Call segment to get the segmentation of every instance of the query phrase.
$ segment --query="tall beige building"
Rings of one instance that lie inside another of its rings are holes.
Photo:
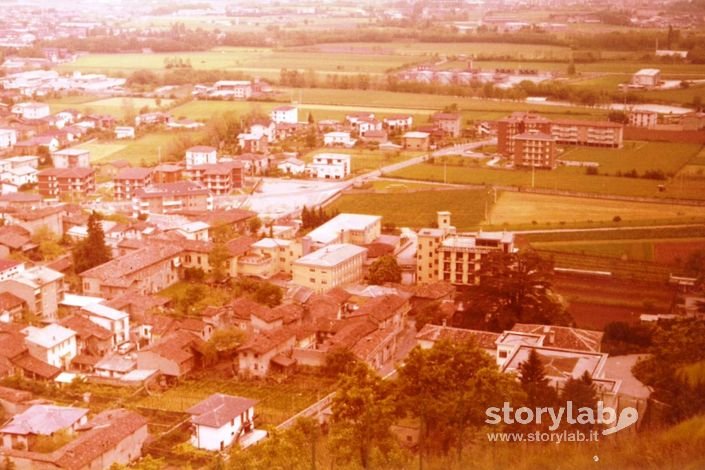
[[[514,251],[514,237],[512,233],[496,232],[458,233],[451,224],[451,212],[437,212],[438,220],[438,228],[425,228],[420,230],[418,234],[417,259],[417,283],[432,283],[438,281],[445,281],[458,285],[473,285],[479,282],[478,274],[484,255],[494,251],[501,251],[507,253]]]

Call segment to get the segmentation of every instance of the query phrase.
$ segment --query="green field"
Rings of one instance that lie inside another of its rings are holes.
[[[159,161],[160,153],[163,160],[167,159],[174,139],[183,137],[188,138],[195,142],[201,136],[201,132],[170,132],[164,131],[147,134],[132,140],[111,141],[83,144],[76,147],[89,149],[91,153],[91,158],[93,162],[101,163],[119,159],[126,160],[133,165],[151,164]]]
[[[520,188],[531,188],[533,178],[535,187],[576,192],[669,198],[705,199],[705,186],[703,179],[693,179],[677,178],[664,182],[650,179],[587,175],[584,168],[570,167],[560,167],[554,170],[533,171],[526,169],[517,169],[513,170],[465,167],[449,167],[445,171],[443,165],[426,162],[397,171],[387,176],[424,181],[433,181],[462,184],[509,186]],[[666,191],[660,192],[658,186],[665,183]]]
[[[85,96],[75,97],[68,97],[47,101],[51,108],[52,112],[58,112],[62,110],[70,108],[75,109],[85,114],[95,113],[112,115],[119,119],[124,119],[126,115],[135,115],[139,113],[142,108],[147,107],[153,110],[168,108],[173,102],[173,100],[165,99],[160,100],[159,105],[155,99],[147,98],[137,98],[131,97],[121,98],[117,97],[93,100]]]
[[[437,211],[452,211],[452,223],[461,230],[474,229],[483,221],[486,204],[489,211],[491,203],[485,191],[477,190],[439,190],[435,191],[423,191],[390,195],[386,194],[345,194],[331,204],[328,209],[344,212],[373,214],[382,216],[385,224],[393,224],[399,227],[430,227],[435,223]]]
[[[688,223],[705,221],[705,208],[696,206],[632,202],[532,194],[513,192],[501,192],[491,211],[491,223],[495,225],[509,224],[514,226],[534,224],[541,226],[547,223],[558,224],[562,222],[570,225],[589,223],[603,224],[612,223],[614,216],[620,216],[624,225],[633,222],[656,223],[672,223],[677,222]]]
[[[645,171],[659,169],[668,174],[675,174],[687,163],[695,159],[703,147],[698,144],[626,141],[621,149],[608,149],[581,147],[569,148],[558,157],[562,160],[589,161],[600,163],[599,170],[601,174],[613,175],[618,171],[626,172],[635,169],[640,173]]]

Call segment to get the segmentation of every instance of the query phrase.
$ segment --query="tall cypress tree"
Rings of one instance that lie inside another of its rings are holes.
[[[544,366],[539,355],[534,348],[529,353],[527,360],[519,365],[520,380],[521,385],[527,396],[527,405],[531,408],[551,406],[557,402],[557,394],[554,388],[550,385],[549,381],[546,377]]]
[[[87,238],[77,244],[73,251],[74,266],[77,274],[87,270],[111,260],[111,255],[109,247],[105,244],[105,236],[99,216],[96,212],[92,212],[88,218],[87,229]]]

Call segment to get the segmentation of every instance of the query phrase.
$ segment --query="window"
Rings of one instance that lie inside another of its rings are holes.
[[[503,358],[507,358],[507,351],[499,351],[498,353],[500,358],[505,359]]]

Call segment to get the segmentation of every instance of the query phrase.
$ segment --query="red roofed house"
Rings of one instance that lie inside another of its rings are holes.
[[[178,272],[181,262],[179,257],[183,250],[180,246],[169,244],[155,244],[132,252],[80,273],[82,281],[82,287],[84,295],[98,296],[110,299],[126,292],[131,289],[141,294],[151,294],[171,286],[178,281]]]
[[[436,113],[432,115],[432,121],[434,125],[452,137],[458,137],[461,135],[462,127],[462,116],[458,113]]]
[[[258,334],[253,336],[244,344],[238,348],[238,352],[239,372],[249,374],[261,377],[266,376],[270,369],[271,365],[279,360],[285,361],[290,358],[285,356],[295,347],[297,338],[296,333],[293,329],[287,328],[283,328],[273,331],[263,331]]]
[[[243,170],[243,163],[239,161],[212,164],[196,165],[189,170],[190,180],[200,184],[209,190],[215,195],[224,195],[228,194],[234,189],[242,187],[244,179]]]
[[[205,187],[197,183],[189,181],[179,181],[171,183],[157,184],[136,190],[133,199],[133,211],[135,215],[146,212],[160,214],[168,214],[183,210],[208,211],[213,210],[213,198],[211,192]]]
[[[235,443],[244,443],[243,438],[254,430],[254,410],[255,400],[217,393],[210,396],[187,410],[190,415],[193,426],[193,432],[190,443],[196,448],[213,451],[221,451]],[[263,431],[258,434],[260,439],[267,435]],[[246,439],[253,444],[257,439]]]
[[[68,168],[64,169],[56,168],[52,168],[38,172],[38,189],[41,195],[46,197],[79,196],[84,196],[95,191],[95,171],[90,168]]]
[[[114,178],[114,196],[116,200],[131,200],[137,190],[144,188],[150,185],[152,181],[151,176],[153,171],[149,168],[145,168],[138,167],[134,168],[125,168],[119,171],[117,175]]]
[[[204,343],[198,336],[183,330],[179,330],[167,334],[160,341],[149,347],[137,352],[137,367],[141,369],[158,370],[164,375],[171,378],[179,378],[194,370],[199,365],[199,357],[203,351]]]

